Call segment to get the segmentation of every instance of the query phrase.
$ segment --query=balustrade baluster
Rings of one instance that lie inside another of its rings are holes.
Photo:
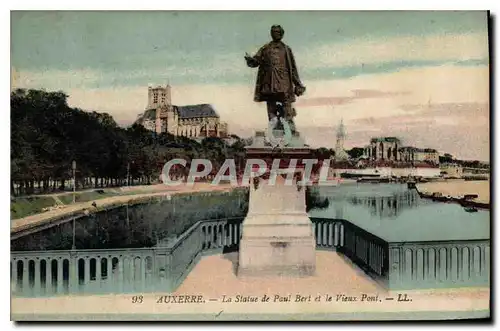
[[[57,261],[57,286],[56,284],[57,289],[57,293],[61,294],[62,292],[63,294],[63,287],[64,283],[63,274],[63,261],[65,261],[61,258],[60,257]],[[71,269],[71,264],[70,267]],[[71,278],[71,273],[70,276]]]
[[[45,280],[45,290],[46,294],[50,294],[53,292],[52,283],[52,260],[49,258],[44,261],[46,261],[45,268],[45,275],[46,273]]]
[[[324,223],[323,224],[323,242],[321,243],[323,246],[327,246],[328,244],[328,223],[326,222]]]
[[[225,247],[226,247],[227,243],[227,229],[228,225],[227,224],[227,220],[225,224],[224,222],[222,225],[222,232],[223,230],[222,239],[222,246]]]
[[[317,225],[316,238],[316,245],[319,246],[320,246],[321,242],[321,235],[322,223],[318,223]]]
[[[146,264],[146,257],[144,256],[142,256],[140,260],[140,289],[141,291],[145,291],[146,289],[146,275],[147,271]]]
[[[360,247],[363,257],[363,261],[366,265],[368,260],[367,258],[366,253],[365,241],[363,237],[359,237]]]
[[[85,259],[84,257],[84,275],[83,286],[84,284],[83,290],[85,291],[88,287],[90,280],[90,260],[87,256]]]
[[[222,245],[222,238],[223,228],[222,224],[217,224],[219,225],[216,225],[218,230],[217,231],[217,248],[220,248]]]
[[[232,236],[233,228],[233,224],[228,224],[228,242],[229,246],[232,246],[233,244],[233,234]]]
[[[22,290],[23,294],[25,294],[29,293],[29,259],[24,259],[23,262],[23,271],[22,286]]]
[[[131,286],[134,286],[135,284],[136,279],[135,278],[135,258],[134,256],[130,256],[128,260],[129,260],[128,264],[129,266],[128,275],[128,281]]]
[[[123,292],[124,288],[124,258],[123,256],[119,256],[118,259],[118,287],[120,292]]]
[[[449,247],[448,249],[447,256],[447,267],[448,271],[447,276],[447,280],[455,280],[453,275],[454,271],[454,267],[453,252],[453,247]],[[456,276],[456,272],[455,270],[455,274]]]
[[[328,228],[328,246],[331,247],[333,246],[333,228],[334,224],[333,224],[330,222],[329,221]]]
[[[211,224],[207,224],[207,249],[211,249],[212,247],[212,226]]]
[[[340,229],[339,234],[339,239],[340,247],[343,247],[344,245],[344,241],[345,229],[343,225],[342,225],[338,228]]]
[[[457,267],[458,271],[458,281],[463,281],[463,271],[464,273],[463,266],[463,255],[462,257],[463,252],[461,248],[459,247],[457,247],[457,257],[458,263]]]
[[[486,262],[485,255],[485,247],[482,247],[480,248],[481,252],[481,258],[480,273],[481,278],[484,275],[485,271]]]
[[[112,256],[108,256],[107,258],[107,262],[106,279],[106,287],[109,289],[113,283],[113,277],[112,260]]]
[[[12,271],[11,278],[11,289],[13,293],[17,293],[18,289],[18,260],[10,260],[12,261],[11,264]]]
[[[35,260],[34,258],[34,293],[37,297],[40,293],[41,287],[41,276],[40,265],[40,261],[37,257]]]
[[[95,281],[95,288],[99,291],[101,287],[101,272],[102,274],[101,268],[102,258],[99,256],[98,256],[95,261],[96,261]]]
[[[377,271],[378,269],[379,274],[382,274],[382,265],[380,257],[381,257],[381,253],[380,253],[382,249],[380,246],[376,245],[375,256],[375,262],[377,266]]]

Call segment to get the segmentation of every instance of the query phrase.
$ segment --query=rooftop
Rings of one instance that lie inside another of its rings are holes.
[[[371,138],[371,142],[395,142],[399,143],[402,141],[399,138],[395,137],[373,137],[375,138]]]
[[[196,104],[198,105],[175,106],[173,106],[178,113],[180,118],[188,118],[209,117],[220,117],[215,110],[211,105],[207,104]]]
[[[209,104],[195,104],[197,105],[173,106],[174,110],[178,113],[179,117],[183,119],[196,118],[200,118],[214,117],[219,118],[219,116],[215,109]],[[138,119],[135,121],[141,124],[146,120],[154,120],[156,117],[156,109],[147,109],[144,113],[138,115]]]

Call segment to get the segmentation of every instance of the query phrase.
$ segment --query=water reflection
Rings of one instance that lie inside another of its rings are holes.
[[[361,197],[353,196],[347,199],[348,202],[353,205],[359,207],[364,207],[370,210],[371,216],[377,216],[381,218],[394,218],[400,215],[402,211],[418,207],[422,202],[415,190],[410,190],[406,191],[402,191],[396,192],[389,196],[369,196]]]
[[[198,221],[206,219],[217,219],[231,217],[240,217],[246,215],[248,207],[248,191],[244,189],[237,189],[230,192],[208,192],[186,195],[173,195],[170,199],[163,197],[154,198],[148,203],[119,207],[101,212],[69,222],[32,234],[11,241],[11,251],[58,250],[70,250],[75,243],[75,249],[97,249],[138,248],[151,247],[164,245],[173,240]]]
[[[231,193],[214,193],[155,200],[148,204],[121,207],[75,221],[75,237],[76,249],[71,250],[73,242],[73,224],[69,222],[11,242],[11,283],[13,294],[20,296],[46,296],[72,294],[109,293],[169,292],[179,286],[201,257],[207,254],[237,251],[241,234],[241,223],[248,208],[248,190],[236,190]],[[386,185],[347,186],[321,189],[309,197],[310,216],[314,226],[317,248],[340,252],[390,289],[404,289],[466,286],[487,286],[489,282],[489,213],[464,213],[459,206],[437,203],[419,198],[415,191],[409,191],[404,186]]]
[[[477,240],[490,239],[490,213],[486,210],[482,210],[476,213],[466,213],[459,204],[435,202],[431,200],[420,198],[415,190],[409,190],[406,185],[396,184],[346,184],[338,187],[320,187],[316,189],[320,196],[329,200],[329,206],[323,209],[314,208],[309,211],[310,217],[317,217],[333,219],[344,219],[377,236],[389,242],[405,242],[459,240]]]
[[[11,289],[14,296],[37,297],[73,294],[139,293],[150,292],[172,292],[178,287],[203,255],[228,252],[237,250],[241,234],[240,226],[242,218],[205,221],[196,223],[175,240],[153,248],[72,250],[38,251],[13,252],[11,258]]]

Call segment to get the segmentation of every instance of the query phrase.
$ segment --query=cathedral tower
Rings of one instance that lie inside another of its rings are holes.
[[[344,148],[344,144],[346,136],[345,128],[343,123],[343,119],[341,119],[341,121],[338,127],[336,137],[335,156],[335,160],[339,161],[342,160],[347,160],[349,155],[345,152]]]

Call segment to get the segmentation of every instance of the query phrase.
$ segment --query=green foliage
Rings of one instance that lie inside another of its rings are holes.
[[[43,208],[49,207],[55,205],[55,201],[52,197],[41,196],[37,197],[33,197],[15,198],[11,199],[11,208],[10,212],[11,220],[28,216],[42,212]]]
[[[169,238],[174,238],[180,235],[197,222],[203,220],[214,220],[224,218],[244,218],[248,210],[248,188],[239,188],[228,192],[200,192],[175,194],[169,200],[164,197],[155,197],[146,203],[142,202],[135,205],[118,206],[75,220],[75,241],[77,249],[99,249],[152,247]],[[27,250],[48,250],[71,249],[72,244],[73,222],[70,221],[11,241],[11,249],[16,251]]]
[[[364,149],[359,147],[355,147],[347,151],[347,153],[351,159],[356,159],[362,156],[364,152]]]
[[[236,157],[241,159],[244,155],[244,142],[240,139],[230,146],[218,138],[207,138],[200,143],[185,137],[177,137],[164,133],[158,135],[137,124],[124,128],[119,127],[108,113],[88,112],[67,105],[67,95],[62,92],[48,92],[41,90],[27,90],[19,89],[11,92],[11,190],[13,195],[22,195],[53,191],[64,190],[65,181],[72,179],[71,161],[75,160],[77,165],[76,176],[78,188],[119,186],[127,184],[127,172],[134,183],[147,184],[158,181],[164,163],[174,158],[186,159],[188,165],[193,158],[208,158],[214,163],[214,167],[220,166],[227,157]],[[177,175],[186,175],[187,169],[176,169]]]
[[[314,157],[320,160],[328,159],[335,154],[334,153],[331,149],[330,149],[323,147],[321,147],[313,151],[313,153]]]
[[[114,196],[118,195],[117,194],[110,192],[96,191],[92,192],[79,192],[75,194],[75,203],[92,201],[109,197]],[[63,194],[65,195],[60,195],[57,197],[61,200],[60,201],[67,205],[72,204],[73,200],[73,194]]]

